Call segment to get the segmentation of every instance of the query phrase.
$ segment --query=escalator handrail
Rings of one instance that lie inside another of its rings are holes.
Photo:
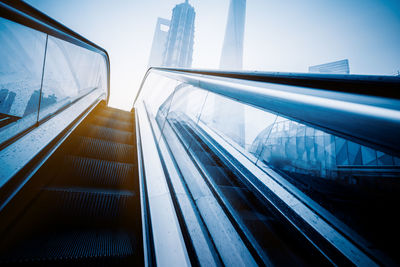
[[[147,77],[151,73],[157,73],[211,92],[223,95],[239,102],[277,113],[313,127],[376,149],[391,154],[400,155],[400,146],[398,136],[400,136],[400,103],[399,94],[395,94],[400,86],[400,77],[355,75],[298,74],[282,73],[235,72],[164,68],[157,67],[148,69],[134,103],[135,106]]]
[[[218,70],[196,69],[173,68],[157,67],[149,68],[153,70],[171,71],[185,73],[198,74],[218,77],[233,78],[252,81],[264,82],[291,85],[340,92],[374,96],[400,99],[400,76],[377,75],[335,74],[309,73],[272,72],[256,71],[230,71]]]

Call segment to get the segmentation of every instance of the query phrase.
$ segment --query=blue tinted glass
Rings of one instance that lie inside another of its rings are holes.
[[[186,142],[192,142],[191,149],[196,154],[201,148],[193,142],[193,136],[198,131],[211,136],[215,133],[250,159],[258,158],[257,165],[267,172],[271,168],[280,174],[282,178],[305,193],[317,203],[358,232],[385,250],[385,244],[379,244],[380,236],[371,230],[380,227],[378,222],[372,221],[367,225],[365,221],[371,215],[385,217],[390,215],[384,205],[388,207],[387,203],[396,199],[396,194],[390,193],[398,187],[398,181],[391,178],[398,176],[396,158],[383,152],[331,134],[322,130],[275,114],[267,111],[254,108],[228,98],[209,92],[206,99],[198,124],[188,123],[193,120],[185,108],[180,109],[179,122],[174,131]],[[222,175],[216,165],[215,170],[215,180]],[[209,162],[206,166],[214,166],[218,161],[214,163]],[[185,96],[181,102],[185,106]],[[211,175],[214,171],[208,170]],[[246,116],[248,111],[250,116]]]
[[[90,50],[83,48],[62,40],[49,36],[48,41],[46,57],[41,100],[40,107],[40,113],[39,120],[48,116],[83,96],[95,90],[106,91],[107,77],[106,64],[103,56]]]
[[[171,103],[175,89],[181,84],[175,80],[155,74],[156,73],[151,73],[146,79],[146,80],[142,87],[142,93],[137,101],[144,104],[147,113],[150,118],[157,121],[157,125],[154,125],[153,129],[155,132],[156,141],[160,138],[161,134],[161,130],[164,124],[165,119],[168,113]]]
[[[16,23],[0,18],[0,143],[8,139],[32,125],[37,121],[37,116],[43,67],[46,39],[46,35]]]
[[[248,105],[237,99],[229,98],[213,92],[169,78],[163,77],[158,72],[150,74],[144,85],[147,91],[140,96],[139,101],[144,102],[150,119],[154,119],[154,123],[161,132],[174,155],[174,147],[179,144],[184,146],[195,163],[217,188],[218,194],[222,194],[228,201],[233,214],[240,219],[253,234],[263,228],[258,228],[248,221],[242,206],[251,196],[247,195],[236,198],[232,195],[245,193],[241,185],[241,193],[237,193],[236,182],[245,180],[243,176],[261,170],[284,186],[322,216],[329,214],[334,216],[377,247],[393,255],[390,246],[381,238],[394,229],[392,217],[393,203],[398,203],[400,194],[399,172],[400,160],[392,155],[377,150],[373,145],[369,146],[353,137],[337,136],[329,130],[302,121],[291,119],[278,113]],[[229,161],[237,169],[233,170],[225,163]],[[253,236],[264,247],[263,240]],[[250,179],[257,179],[262,183],[262,179],[257,176]],[[390,228],[384,225],[391,221]]]
[[[181,127],[182,131],[181,130],[182,135],[186,131],[182,130],[186,127],[190,127],[198,123],[199,116],[204,104],[207,94],[207,92],[184,83],[182,83],[176,87],[165,124],[172,125],[176,127]],[[189,141],[184,144],[188,148],[192,145]]]

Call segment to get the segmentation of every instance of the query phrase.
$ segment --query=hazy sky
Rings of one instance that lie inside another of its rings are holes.
[[[308,66],[348,58],[352,74],[374,74],[395,75],[400,69],[400,0],[247,0],[246,22],[244,48],[244,69],[251,70],[298,72],[308,72]],[[135,95],[146,70],[157,17],[162,17],[170,19],[173,6],[184,1],[172,0],[26,0],[30,4],[106,49],[110,55],[111,67],[111,94],[110,105],[125,109],[130,109]],[[229,0],[190,0],[196,11],[193,68],[218,68],[229,4]]]

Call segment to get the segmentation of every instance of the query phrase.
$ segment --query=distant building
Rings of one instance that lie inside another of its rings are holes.
[[[246,0],[231,0],[229,10],[228,18],[224,40],[220,63],[220,69],[233,69],[238,70],[242,69],[243,55],[244,32],[245,26]]]
[[[164,55],[163,66],[172,67],[179,67],[190,68],[192,65],[192,59],[194,39],[194,30],[195,10],[188,2],[187,0],[185,2],[174,7],[171,21],[166,44]]]
[[[46,108],[46,107],[54,104],[57,102],[57,98],[55,94],[51,94],[46,97],[44,95],[40,95],[40,91],[39,90],[35,90],[31,96],[26,106],[23,116],[24,117],[32,113],[37,112],[37,111],[39,104],[39,100],[41,96],[40,104],[40,108],[42,109]]]
[[[23,116],[24,117],[34,112],[37,112],[39,104],[40,96],[40,92],[39,90],[35,90],[32,94],[26,106]]]
[[[6,113],[2,111],[6,109],[5,105],[6,107],[6,101],[9,91],[10,90],[5,89],[1,89],[0,92],[0,112],[4,113]]]
[[[153,39],[152,48],[151,47],[151,52],[148,64],[148,67],[155,66],[162,66],[163,61],[163,57],[165,49],[168,36],[168,32],[170,24],[170,20],[165,19],[161,18],[158,18]]]
[[[347,58],[343,60],[337,61],[323,64],[319,65],[311,66],[309,68],[309,72],[312,73],[316,73],[335,74],[350,74],[349,62]]]
[[[16,93],[12,91],[10,91],[6,89],[1,89],[0,94],[0,113],[7,114],[9,114],[12,106],[14,102],[16,95]]]

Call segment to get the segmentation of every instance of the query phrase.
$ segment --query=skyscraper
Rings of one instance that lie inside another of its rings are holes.
[[[244,33],[246,6],[246,0],[231,0],[230,3],[227,23],[220,63],[220,69],[227,70],[242,70]],[[235,108],[231,108],[231,102],[217,98],[214,104],[215,113],[218,114],[215,118],[215,122],[220,126],[219,130],[223,132],[227,132],[231,133],[232,139],[237,143],[243,147],[245,146],[245,128],[241,126],[245,124],[245,113],[244,106],[242,105],[235,106]],[[234,118],[237,123],[232,123],[225,118]]]
[[[323,64],[319,65],[311,66],[309,68],[309,72],[312,73],[316,73],[335,74],[350,74],[349,62],[347,58],[343,60],[337,61]]]
[[[169,27],[170,25],[170,20],[169,20],[162,18],[158,18],[153,39],[153,40],[150,57],[149,60],[148,67],[155,66],[161,66],[163,62],[163,57],[167,40]]]
[[[194,27],[195,13],[194,9],[188,2],[187,0],[185,2],[174,7],[169,31],[166,44],[164,55],[163,66],[172,67],[181,67],[190,68],[192,65],[192,59],[194,39]]]
[[[234,69],[238,70],[242,69],[243,53],[244,30],[245,26],[246,0],[231,0],[229,10],[228,18],[225,35],[223,47],[221,55],[220,65],[220,69]]]
[[[14,102],[16,95],[16,93],[12,91],[10,91],[6,89],[2,89],[0,92],[0,113],[9,114],[12,106]]]

